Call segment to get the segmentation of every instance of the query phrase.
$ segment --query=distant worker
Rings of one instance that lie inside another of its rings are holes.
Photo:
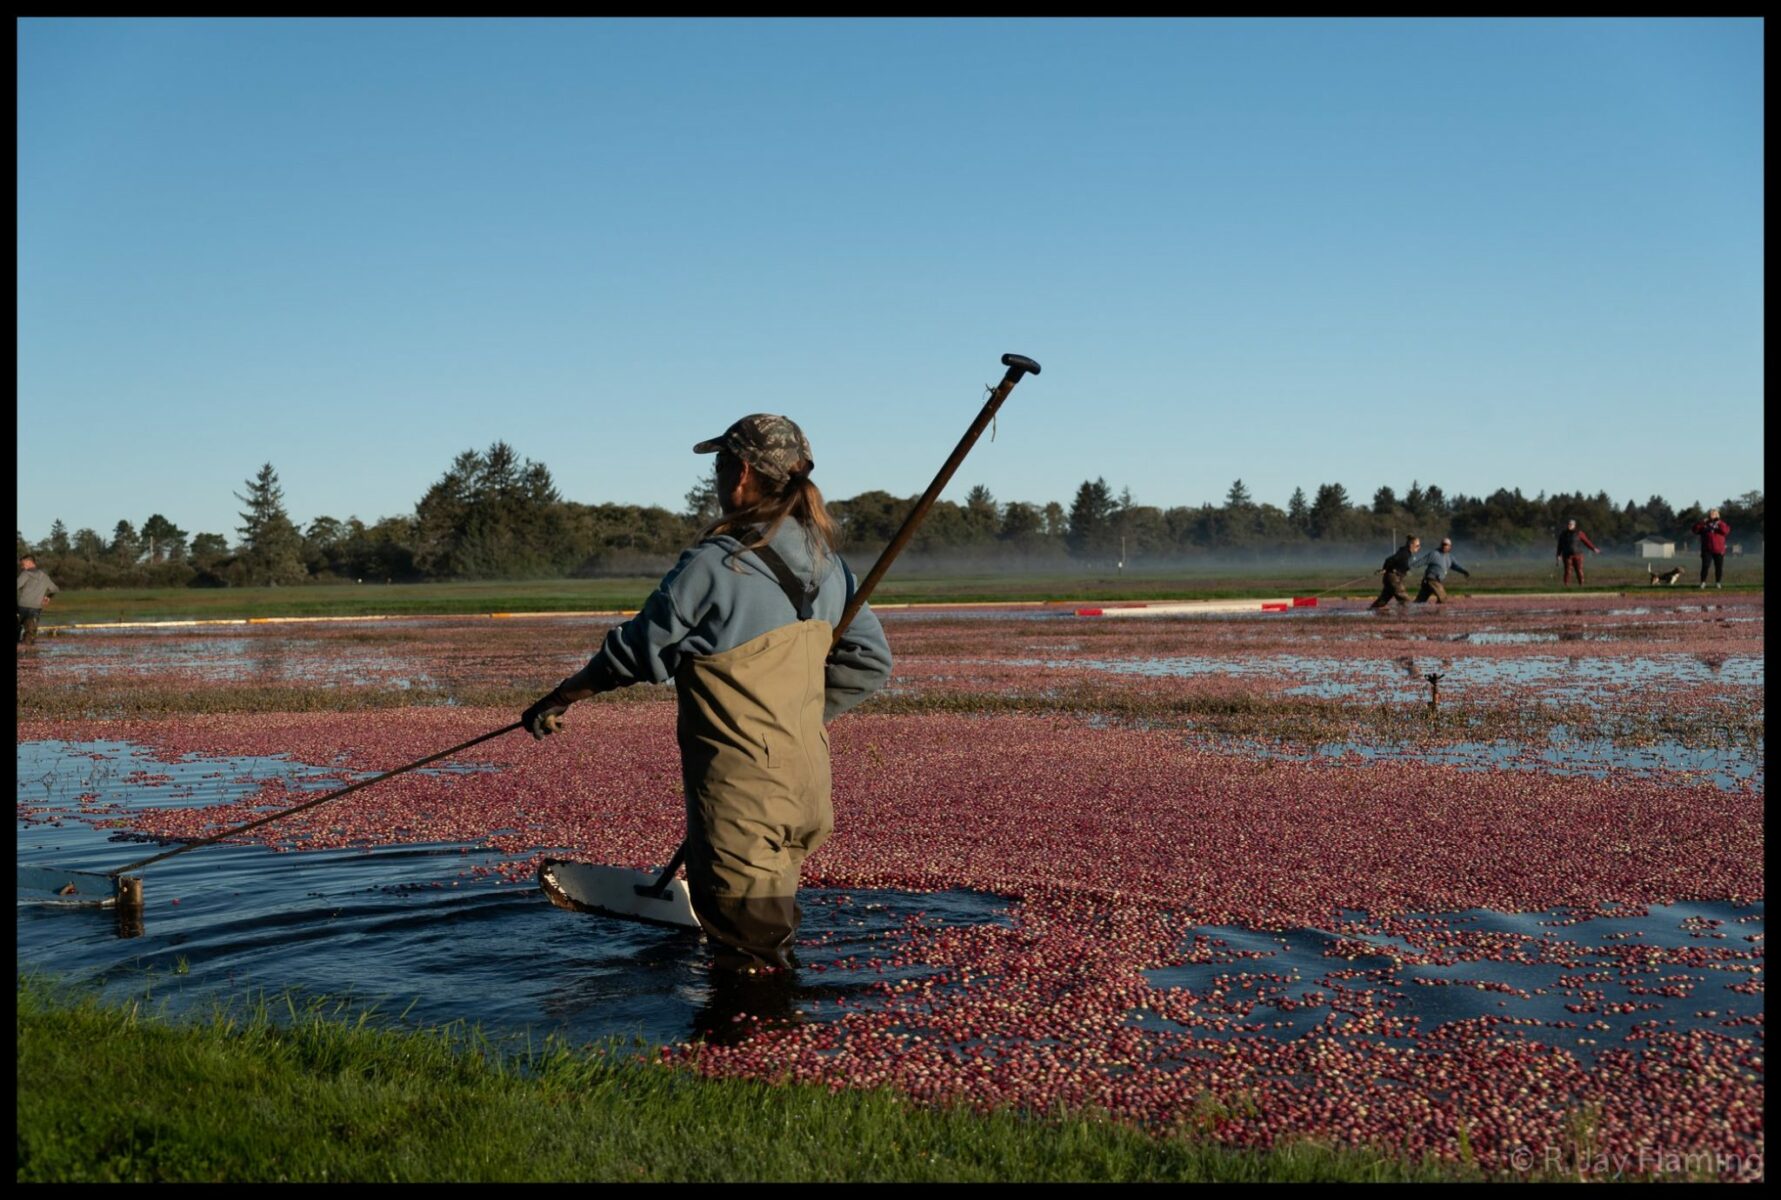
[[[1567,522],[1566,528],[1558,534],[1557,555],[1563,565],[1561,585],[1568,584],[1571,572],[1575,572],[1577,584],[1582,587],[1584,581],[1582,548],[1586,547],[1593,553],[1600,554],[1599,550],[1584,531],[1578,529],[1576,520],[1572,519]]]
[[[1415,603],[1426,603],[1432,596],[1438,604],[1444,604],[1447,598],[1443,582],[1449,570],[1456,571],[1469,579],[1470,572],[1452,558],[1452,539],[1444,536],[1438,548],[1424,556],[1422,561],[1426,563],[1425,572]]]
[[[59,590],[47,573],[38,568],[33,556],[27,555],[22,560],[17,586],[18,630],[18,644],[27,645],[34,642],[42,608]]]
[[[1699,588],[1704,589],[1707,585],[1707,576],[1710,565],[1714,571],[1714,587],[1722,588],[1723,568],[1727,537],[1731,531],[1729,524],[1721,519],[1720,510],[1716,508],[1709,511],[1707,521],[1697,522],[1693,527],[1693,532],[1700,536],[1701,570]]]
[[[1383,577],[1382,589],[1378,598],[1369,606],[1369,611],[1386,607],[1394,598],[1400,606],[1408,606],[1409,598],[1404,588],[1404,581],[1420,546],[1420,539],[1412,534],[1400,549],[1385,560],[1379,572]]]

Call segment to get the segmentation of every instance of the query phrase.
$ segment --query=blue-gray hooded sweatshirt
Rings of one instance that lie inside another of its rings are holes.
[[[672,681],[684,657],[720,654],[798,620],[796,609],[770,568],[733,536],[717,535],[684,552],[635,616],[610,632],[577,680],[599,692],[643,682]],[[824,721],[831,721],[885,685],[891,669],[891,654],[880,622],[869,606],[863,606],[826,662]],[[818,564],[808,535],[794,519],[782,521],[769,545],[801,581],[821,580],[812,604],[812,617],[836,625],[858,583],[839,556],[825,553]]]
[[[1454,560],[1452,555],[1436,549],[1426,553],[1417,561],[1426,563],[1425,577],[1440,581],[1444,580],[1450,569],[1468,577],[1470,572]]]

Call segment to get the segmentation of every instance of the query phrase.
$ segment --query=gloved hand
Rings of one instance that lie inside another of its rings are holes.
[[[561,719],[572,702],[562,696],[558,690],[554,690],[525,710],[520,719],[522,726],[538,740],[559,731],[562,726]]]

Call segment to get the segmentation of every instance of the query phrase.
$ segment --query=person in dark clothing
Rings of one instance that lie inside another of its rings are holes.
[[[1695,523],[1692,531],[1700,537],[1701,569],[1699,588],[1704,589],[1707,585],[1707,576],[1710,565],[1714,571],[1714,587],[1722,588],[1723,569],[1726,539],[1731,531],[1729,524],[1721,519],[1720,510],[1715,508],[1708,513],[1707,520]]]
[[[1599,555],[1599,550],[1584,532],[1577,527],[1577,522],[1572,518],[1558,536],[1557,555],[1563,565],[1561,585],[1568,583],[1572,572],[1575,572],[1577,584],[1582,587],[1584,581],[1582,548],[1586,548]]]
[[[18,645],[28,645],[34,642],[42,608],[59,590],[47,573],[38,568],[34,557],[27,555],[21,561],[21,569],[17,583]]]
[[[1401,548],[1386,560],[1379,572],[1383,577],[1382,589],[1378,598],[1369,606],[1369,610],[1377,610],[1385,607],[1395,599],[1400,606],[1408,606],[1409,598],[1404,588],[1404,581],[1420,546],[1420,539],[1412,534]]]
[[[1456,571],[1469,579],[1470,572],[1452,558],[1452,542],[1450,538],[1443,538],[1437,550],[1431,552],[1422,559],[1427,563],[1416,603],[1426,603],[1432,596],[1438,604],[1444,604],[1447,598],[1444,586],[1445,577],[1449,571]]]

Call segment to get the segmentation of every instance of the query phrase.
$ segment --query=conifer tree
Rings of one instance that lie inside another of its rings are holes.
[[[300,534],[284,509],[282,493],[274,466],[269,462],[264,464],[254,479],[247,481],[248,494],[235,494],[248,508],[240,514],[243,524],[237,530],[241,534],[240,551],[237,561],[243,583],[275,585],[298,582],[305,576],[301,555],[302,541]]]

